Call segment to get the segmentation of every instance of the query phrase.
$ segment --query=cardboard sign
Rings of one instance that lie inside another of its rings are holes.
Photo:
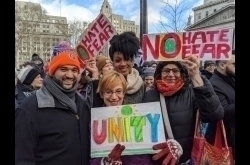
[[[215,30],[197,31],[193,31],[178,33],[151,34],[143,34],[143,42],[142,46],[143,52],[143,57],[144,61],[148,61],[152,60],[157,61],[179,61],[193,54],[198,55],[201,61],[210,60],[228,60],[231,58],[232,52],[233,33],[233,29],[219,29]]]
[[[153,102],[149,103],[145,103],[126,105],[106,107],[96,108],[91,108],[91,157],[103,157],[107,156],[111,152],[115,145],[119,143],[125,145],[125,149],[122,153],[122,155],[152,154],[158,152],[154,150],[153,151],[152,146],[159,143],[165,142],[165,134],[160,104],[159,102]]]
[[[104,14],[99,14],[95,20],[94,20],[89,28],[84,33],[80,43],[76,48],[76,51],[79,57],[83,60],[89,59],[90,57],[94,57],[98,55],[98,54],[105,45],[111,40],[113,36],[117,34],[116,30],[115,29],[112,25],[110,21],[108,19]]]

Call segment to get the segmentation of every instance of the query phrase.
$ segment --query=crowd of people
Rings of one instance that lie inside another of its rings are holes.
[[[15,112],[15,159],[16,165],[88,165],[160,165],[189,164],[193,145],[193,141],[197,111],[199,111],[201,120],[204,124],[204,132],[209,142],[214,144],[215,128],[217,121],[224,119],[228,143],[235,151],[235,50],[231,59],[227,61],[205,61],[204,68],[200,68],[200,61],[194,54],[181,61],[147,61],[141,66],[134,62],[140,48],[138,38],[132,32],[126,32],[114,36],[110,43],[109,56],[99,55],[95,58],[82,61],[78,56],[70,44],[64,41],[55,46],[52,51],[50,61],[46,65],[38,54],[33,54],[31,61],[25,63],[20,71],[15,70],[16,75],[15,98],[16,107]],[[90,120],[91,108],[143,103],[159,101],[162,96],[164,98],[174,139],[170,138],[165,130],[166,142],[154,145],[152,149],[161,151],[155,154],[129,155],[121,155],[126,146],[117,143],[107,157],[91,159],[90,154]]]

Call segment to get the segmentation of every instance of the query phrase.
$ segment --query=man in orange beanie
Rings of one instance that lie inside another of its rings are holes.
[[[57,164],[64,165],[84,165],[89,164],[90,156],[90,141],[88,140],[90,135],[89,127],[90,119],[90,111],[85,102],[77,93],[77,77],[79,76],[80,66],[76,53],[72,51],[65,51],[60,53],[50,61],[48,75],[45,77],[43,85],[36,93],[30,96],[22,102],[16,110],[15,117],[15,164],[20,165],[24,164],[29,165],[33,164],[40,165],[53,165]]]

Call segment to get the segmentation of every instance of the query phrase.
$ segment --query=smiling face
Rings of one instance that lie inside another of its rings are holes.
[[[161,72],[161,80],[165,81],[168,85],[172,86],[176,84],[176,83],[181,77],[180,69],[174,64],[168,64],[164,66]]]
[[[103,100],[106,106],[113,106],[122,105],[124,98],[125,95],[122,84],[120,84],[122,83],[118,84],[112,89],[107,89],[103,91]]]
[[[33,81],[32,81],[31,85],[32,85],[34,89],[38,89],[42,87],[43,83],[43,79],[39,73]]]
[[[127,85],[127,83],[123,75],[115,71],[111,71],[106,74],[104,74],[102,78],[100,80],[98,86],[97,91],[100,95],[104,102],[106,106],[113,106],[122,105],[123,103]]]
[[[114,69],[118,72],[122,74],[122,75],[126,77],[130,72],[131,74],[131,72],[133,65],[132,60],[130,59],[126,60],[124,57],[123,53],[117,52],[115,52],[113,56],[113,61]]]
[[[68,90],[74,87],[77,82],[79,74],[79,71],[77,67],[72,65],[66,65],[59,67],[55,72],[53,76],[55,81],[63,88],[67,90]]]

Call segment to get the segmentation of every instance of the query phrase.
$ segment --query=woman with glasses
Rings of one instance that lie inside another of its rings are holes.
[[[193,144],[196,116],[197,111],[199,108],[200,117],[202,122],[206,122],[217,121],[223,118],[224,112],[219,100],[210,83],[207,79],[200,75],[199,66],[199,61],[196,56],[192,55],[180,62],[174,61],[165,61],[159,62],[154,74],[155,82],[155,88],[150,90],[146,91],[143,102],[151,102],[160,101],[160,97],[164,98],[167,111],[174,138],[181,146],[183,152],[176,157],[172,156],[167,148],[170,144],[168,140],[164,143],[158,145],[153,149],[161,149],[161,151],[153,156],[154,161],[160,160],[166,164],[176,162],[187,164],[191,156],[191,152]],[[166,139],[168,139],[168,135],[165,130]]]
[[[102,76],[102,77],[99,81],[97,91],[100,95],[104,102],[103,107],[108,106],[114,106],[123,105],[124,103],[125,94],[127,90],[127,82],[125,78],[122,74],[115,71],[110,71]],[[101,164],[108,165],[131,165],[136,163],[136,165],[154,165],[153,161],[149,155],[139,156],[138,155],[132,156],[121,156],[122,152],[125,148],[125,147],[119,144],[117,144],[113,149],[109,155],[109,157],[102,158],[98,158],[91,160],[90,164],[93,165],[103,165]],[[147,157],[149,159],[144,159]]]

